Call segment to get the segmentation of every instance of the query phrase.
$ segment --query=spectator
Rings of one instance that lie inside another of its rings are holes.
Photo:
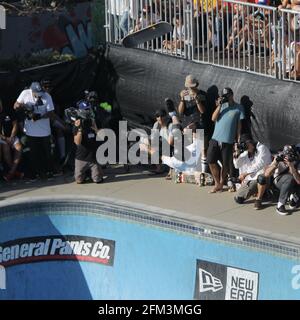
[[[124,38],[126,36],[127,36],[131,28],[131,25],[130,18],[135,19],[137,19],[137,16],[138,0],[125,0],[124,3],[124,11],[120,21],[120,27],[123,33]]]
[[[54,138],[55,138],[56,143],[54,143],[58,146],[59,156],[59,161],[61,164],[64,163],[66,155],[66,144],[65,133],[67,129],[63,120],[59,117],[58,113],[57,106],[55,103],[55,112],[52,113],[52,117],[50,120],[50,122]],[[53,85],[49,79],[45,79],[41,81],[42,89],[47,93],[48,93],[50,96],[53,89]]]
[[[239,169],[239,180],[242,186],[238,189],[237,196],[234,198],[237,203],[241,204],[252,196],[257,194],[256,199],[253,207],[258,210],[262,208],[262,202],[263,196],[269,182],[263,175],[265,168],[271,163],[272,159],[271,153],[267,147],[259,142],[254,142],[249,135],[241,135],[240,147],[239,149],[237,144],[235,149],[233,162],[236,169]],[[243,151],[245,147],[246,151]]]
[[[153,24],[155,24],[161,21],[160,14],[157,7],[151,3],[150,4],[150,5],[145,6],[142,11],[142,15],[139,20],[136,26],[135,27],[135,31],[137,31],[145,28]]]
[[[165,101],[167,109],[169,116],[170,117],[172,122],[169,126],[169,133],[168,142],[171,147],[171,155],[175,158],[181,161],[183,161],[183,147],[182,140],[177,139],[182,139],[182,127],[176,111],[175,108],[174,103],[170,98],[166,98]],[[173,167],[169,166],[170,168],[168,175],[166,176],[166,180],[171,180],[172,178],[172,168]],[[177,141],[180,142],[181,141],[181,146],[178,146],[180,143],[177,145]]]
[[[285,206],[287,202],[290,195],[293,195],[289,205],[292,210],[299,206],[299,200],[297,201],[294,199],[299,198],[294,195],[299,195],[300,175],[300,168],[299,149],[294,146],[288,145],[285,146],[281,155],[275,157],[273,161],[270,166],[266,169],[265,174],[266,177],[270,177],[274,174],[274,183],[276,187],[280,190],[279,199],[277,205],[276,210],[279,215],[287,215],[289,214]]]
[[[215,128],[211,141],[210,139],[207,155],[207,159],[215,184],[214,188],[209,193],[221,192],[225,183],[231,167],[232,165],[233,145],[235,141],[239,141],[241,130],[241,121],[245,118],[243,107],[235,102],[233,92],[231,88],[224,88],[221,96],[217,101],[217,107],[212,115],[212,119],[215,123]],[[222,169],[221,171],[217,161],[220,160],[222,164]]]
[[[96,158],[96,153],[98,145],[96,139],[96,135],[99,131],[94,120],[83,120],[79,119],[75,121],[74,130],[74,142],[76,146],[75,165],[75,180],[77,184],[83,184],[87,176],[87,173],[90,169],[91,173],[91,177],[94,183],[103,183],[103,174],[101,166],[97,163]],[[88,109],[89,107],[87,104],[83,103],[79,105],[79,108],[84,109]]]
[[[192,129],[193,139],[191,144],[187,146],[187,150],[189,151],[190,155],[190,157],[186,159],[180,159],[182,160],[178,159],[179,158],[175,156],[169,157],[171,156],[162,156],[162,160],[164,164],[168,165],[171,168],[176,170],[174,171],[181,172],[188,171],[190,172],[201,171],[201,162],[200,158],[201,154],[201,150],[200,145],[201,145],[201,141],[199,136],[197,136],[197,129],[200,129],[199,124],[195,123],[191,123],[188,127],[187,129]]]
[[[49,178],[53,176],[50,138],[51,134],[50,122],[54,109],[52,98],[48,93],[44,92],[41,86],[38,82],[33,82],[30,87],[30,89],[23,90],[14,105],[15,110],[26,110],[26,118],[24,124],[24,129],[27,139],[29,149],[30,147],[30,152],[31,178],[36,179],[37,175],[42,178],[48,177]]]
[[[185,89],[180,92],[180,103],[178,107],[179,114],[184,118],[182,119],[183,125],[183,129],[192,123],[197,123],[197,127],[198,127],[204,130],[204,139],[203,150],[201,151],[202,159],[202,173],[207,172],[207,167],[206,160],[208,144],[209,136],[209,126],[207,114],[207,105],[206,93],[198,88],[199,84],[198,80],[192,75],[187,75],[185,82]]]
[[[205,112],[205,108],[206,96],[205,92],[198,89],[199,83],[197,79],[192,75],[187,75],[185,82],[185,89],[180,92],[180,102],[178,108],[179,115],[183,117],[182,122],[184,128],[192,121],[200,122],[199,123],[203,130],[206,124],[205,121],[206,120],[204,116]]]
[[[128,0],[109,0],[107,9],[109,14],[109,22],[110,26],[109,41],[112,42],[116,42],[121,39],[124,35],[125,34],[122,34],[121,22],[123,17],[128,9]],[[124,20],[123,23],[125,23]]]
[[[9,169],[7,174],[3,176],[6,181],[10,181],[14,178],[18,178],[23,177],[21,173],[17,171],[21,158],[22,150],[22,146],[17,136],[18,130],[17,118],[13,109],[4,108],[0,99],[0,137],[2,141],[0,148],[2,149],[3,159]]]
[[[252,109],[253,103],[248,96],[245,95],[241,97],[240,104],[244,107],[244,111],[245,117],[242,121],[241,135],[242,134],[246,134],[250,136],[252,139],[252,129],[251,131],[252,125],[252,118],[255,119],[255,115],[253,114]]]
[[[159,164],[155,164],[155,170],[151,171],[150,174],[151,175],[164,173],[164,168],[161,164],[161,157],[163,151],[169,153],[165,155],[170,155],[171,148],[169,143],[171,139],[170,136],[170,131],[172,127],[172,122],[171,118],[167,114],[166,109],[158,109],[155,113],[156,122],[154,123],[151,134],[151,140],[152,146],[148,137],[142,137],[140,144],[140,151],[149,155],[151,155],[151,160],[159,158]],[[154,145],[154,142],[159,143],[158,145]],[[166,146],[168,150],[166,150]]]
[[[174,24],[172,40],[171,41],[167,40],[164,40],[163,43],[164,48],[173,52],[177,53],[176,50],[183,50],[184,46],[185,34],[185,29],[183,23],[182,25],[183,20],[183,16],[176,12],[176,16],[174,20]]]

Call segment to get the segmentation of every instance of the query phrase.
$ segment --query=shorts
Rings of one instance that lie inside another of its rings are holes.
[[[91,172],[91,177],[93,181],[93,182],[97,183],[101,181],[102,179],[102,171],[100,165],[96,163],[75,159],[75,180],[78,181],[82,182],[85,180],[87,171],[90,170]]]
[[[218,141],[211,139],[209,142],[209,144],[207,152],[207,163],[210,164],[217,164],[218,160],[221,161],[223,167],[228,169],[229,170],[231,165],[233,161],[233,144],[223,143],[219,143]]]
[[[16,149],[16,145],[20,143],[21,143],[18,137],[15,136],[13,139],[12,143],[11,148]],[[8,143],[4,141],[2,142],[0,143],[2,144],[6,144]]]

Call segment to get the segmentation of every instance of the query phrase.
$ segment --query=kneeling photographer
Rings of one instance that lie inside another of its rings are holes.
[[[262,199],[265,191],[269,183],[268,179],[264,175],[263,177],[264,170],[271,162],[271,153],[267,147],[259,142],[253,141],[247,134],[241,136],[240,144],[235,144],[235,151],[233,157],[233,162],[236,169],[239,169],[239,178],[241,185],[237,192],[237,196],[234,198],[237,203],[241,204],[252,196],[257,194],[254,206],[256,210],[262,209]]]
[[[85,183],[84,182],[87,176],[88,171],[90,171],[92,179],[94,183],[99,183],[103,182],[103,174],[101,166],[97,163],[96,158],[96,154],[98,145],[96,140],[96,136],[98,131],[94,118],[93,113],[89,105],[83,102],[78,105],[79,109],[77,110],[73,109],[71,117],[75,117],[75,119],[71,118],[74,122],[74,127],[73,131],[74,135],[74,142],[76,146],[75,163],[75,179],[77,184]],[[66,112],[67,117],[71,115]]]
[[[286,145],[283,149],[274,159],[270,166],[266,169],[265,176],[269,177],[274,175],[274,184],[280,191],[279,197],[276,210],[278,214],[283,215],[288,215],[289,213],[286,209],[285,205],[288,201],[289,196],[290,197],[289,204],[290,209],[294,209],[299,206],[299,202],[297,194],[299,194],[300,176],[300,154],[299,150],[296,146],[292,145]]]

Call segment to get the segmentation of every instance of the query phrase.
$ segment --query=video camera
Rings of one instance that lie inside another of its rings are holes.
[[[275,158],[277,163],[278,162],[284,161],[284,160],[286,157],[288,162],[293,162],[299,160],[299,157],[296,146],[292,145],[285,145],[282,151],[278,153],[278,154]]]
[[[70,124],[74,125],[75,121],[77,120],[81,120],[81,128],[86,128],[91,126],[92,124],[92,120],[96,119],[95,118],[95,115],[92,109],[87,105],[87,107],[85,108],[79,108],[71,107],[67,109],[65,109],[65,112],[66,122]],[[82,105],[85,102],[81,102]]]
[[[38,97],[36,103],[33,105],[28,103],[23,105],[23,108],[20,109],[20,111],[22,114],[24,119],[32,120],[34,117],[35,111],[35,107],[38,107],[43,105],[43,101],[42,101],[41,97]]]

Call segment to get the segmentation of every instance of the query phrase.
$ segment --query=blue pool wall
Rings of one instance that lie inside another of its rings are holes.
[[[0,244],[12,240],[33,237],[57,235],[75,235],[101,238],[115,241],[115,254],[113,267],[96,263],[77,261],[63,261],[39,262],[10,266],[6,268],[6,290],[0,290],[0,299],[194,299],[197,260],[203,260],[234,267],[259,273],[258,299],[300,299],[300,288],[295,290],[295,283],[300,285],[300,277],[291,271],[300,263],[299,256],[280,255],[269,250],[261,250],[247,246],[230,244],[223,241],[212,240],[184,232],[172,230],[166,227],[156,226],[102,214],[89,213],[89,209],[84,210],[73,202],[67,209],[58,210],[59,205],[46,210],[25,209],[21,205],[22,211],[15,210],[15,214],[0,214]]]

